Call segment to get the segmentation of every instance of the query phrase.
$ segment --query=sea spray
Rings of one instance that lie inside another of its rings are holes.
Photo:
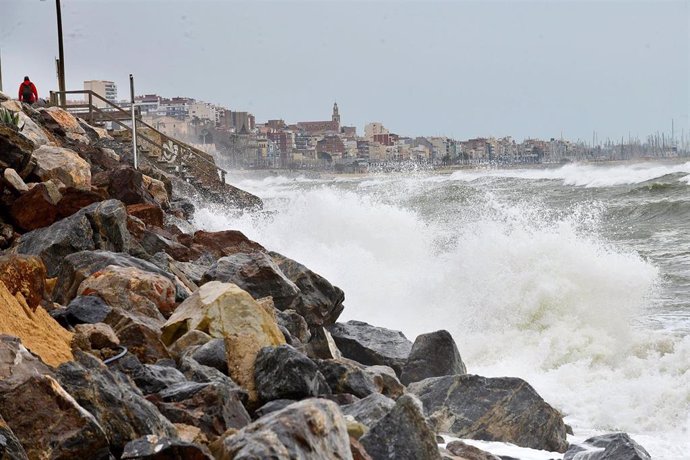
[[[593,178],[574,188],[558,178],[559,188],[543,188],[542,180],[509,179],[488,171],[487,176],[474,178],[471,183],[457,180],[457,175],[375,176],[362,179],[328,180],[274,178],[241,182],[237,184],[263,197],[266,203],[266,212],[229,217],[203,207],[197,211],[197,224],[210,230],[236,228],[270,248],[296,258],[345,290],[345,310],[341,319],[358,319],[403,331],[412,339],[419,333],[442,328],[452,331],[470,372],[489,376],[510,375],[525,378],[552,404],[563,411],[578,434],[620,430],[631,432],[657,458],[682,458],[688,450],[690,386],[690,338],[655,326],[648,320],[657,303],[660,275],[658,267],[625,242],[629,224],[617,229],[621,235],[611,235],[610,209],[617,204],[609,200],[577,200],[578,189],[595,182]],[[629,170],[625,183],[635,183],[645,177],[656,179],[686,165],[651,171]],[[553,206],[553,193],[571,196],[566,205]],[[615,190],[609,194],[616,199],[622,195]]]

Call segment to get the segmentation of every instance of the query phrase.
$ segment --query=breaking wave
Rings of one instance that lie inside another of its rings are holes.
[[[357,181],[286,182],[273,179],[236,184],[264,197],[268,213],[230,217],[205,208],[197,210],[197,225],[210,230],[236,228],[269,248],[295,258],[345,290],[346,298],[342,320],[357,319],[402,331],[412,340],[420,333],[444,328],[452,333],[470,372],[491,376],[510,375],[525,378],[553,405],[563,411],[578,433],[627,430],[657,458],[682,458],[690,449],[687,442],[690,425],[690,337],[653,327],[645,321],[660,281],[659,269],[633,250],[613,245],[602,233],[601,224],[605,206],[600,203],[582,203],[566,209],[550,210],[536,200],[511,202],[464,180],[474,173],[457,172],[447,176],[365,178]],[[536,179],[555,178],[579,187],[637,183],[690,169],[688,163],[676,166],[656,166],[642,170],[632,165],[605,168],[608,174],[601,174],[588,166],[570,165],[554,170],[507,171],[508,176]]]

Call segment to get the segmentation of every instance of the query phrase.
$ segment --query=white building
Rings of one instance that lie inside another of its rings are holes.
[[[216,107],[212,104],[200,101],[196,101],[191,103],[189,107],[188,117],[192,118],[196,117],[201,120],[207,120],[217,122]]]
[[[89,90],[114,103],[117,102],[117,88],[114,82],[110,81],[96,80],[92,80],[88,81],[84,81],[84,90]],[[93,98],[92,102],[94,106],[101,108],[108,106],[107,103],[97,98]],[[89,95],[85,94],[85,101],[89,102]]]
[[[382,123],[378,122],[371,122],[366,125],[364,130],[365,134],[365,138],[368,140],[373,140],[374,135],[385,134],[389,134],[389,130],[384,127]]]

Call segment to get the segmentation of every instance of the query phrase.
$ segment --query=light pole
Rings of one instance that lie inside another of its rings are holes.
[[[56,7],[57,23],[59,55],[58,62],[58,83],[60,94],[60,102],[63,107],[66,105],[66,95],[64,92],[66,91],[65,82],[64,58],[63,39],[60,0],[56,0]]]

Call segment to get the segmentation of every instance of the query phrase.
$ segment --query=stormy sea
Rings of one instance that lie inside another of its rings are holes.
[[[564,413],[577,441],[604,432],[626,431],[656,459],[690,458],[690,161],[604,164],[571,164],[548,168],[510,169],[476,169],[442,173],[428,171],[324,177],[237,174],[232,183],[261,197],[265,204],[264,211],[231,216],[203,206],[196,213],[197,226],[210,230],[237,229],[268,247],[300,261],[346,291],[345,310],[340,320],[356,319],[403,332],[411,341],[420,333],[446,328],[453,335],[469,373],[487,376],[518,376],[528,381],[546,401]],[[514,455],[521,458],[557,458],[558,454],[536,453]],[[495,453],[511,454],[506,446],[490,446]]]

